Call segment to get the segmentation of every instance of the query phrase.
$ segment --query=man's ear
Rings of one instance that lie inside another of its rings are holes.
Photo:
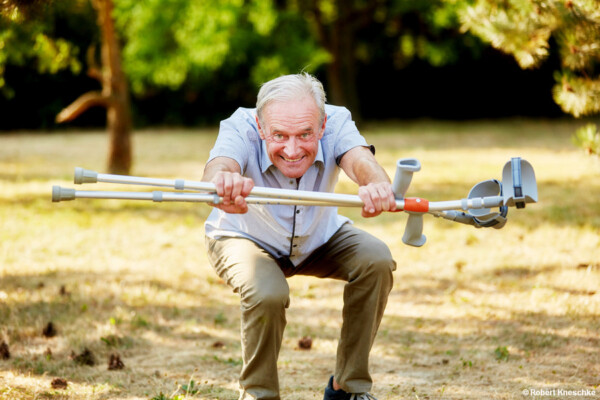
[[[263,131],[259,120],[258,115],[255,115],[255,119],[256,121],[259,134],[260,138],[263,140],[265,140],[265,136]]]
[[[320,129],[320,132],[318,136],[319,140],[323,137],[324,132],[326,125],[327,119],[327,115],[325,115],[324,118],[323,123]]]

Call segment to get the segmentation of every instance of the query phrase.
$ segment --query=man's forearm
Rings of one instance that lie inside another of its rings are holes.
[[[367,185],[370,183],[390,183],[390,178],[382,167],[375,161],[374,157],[370,158],[358,158],[353,165],[353,171],[355,175],[356,182],[361,186]]]
[[[361,146],[352,149],[345,154],[342,159],[340,165],[349,177],[360,186],[365,186],[371,183],[389,183],[390,179],[385,171],[378,163],[370,150]]]
[[[205,167],[202,179],[202,181],[211,182],[217,173],[221,172],[225,172],[240,173],[241,171],[238,163],[234,160],[230,158],[226,157],[217,157],[210,161]]]

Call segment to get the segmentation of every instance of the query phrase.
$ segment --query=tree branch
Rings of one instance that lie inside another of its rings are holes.
[[[96,46],[93,44],[88,47],[86,56],[87,60],[88,67],[87,74],[90,77],[102,82],[103,79],[101,69],[98,65],[96,61]]]
[[[102,106],[106,107],[112,103],[112,97],[103,95],[98,91],[92,91],[82,95],[72,103],[61,111],[56,117],[56,122],[59,123],[67,122],[73,120],[92,106]]]

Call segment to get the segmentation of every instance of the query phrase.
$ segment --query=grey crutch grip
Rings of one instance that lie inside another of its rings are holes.
[[[55,202],[66,201],[75,199],[75,189],[65,188],[63,188],[59,186],[53,186],[52,191],[52,201]]]
[[[409,214],[404,234],[402,240],[405,244],[416,247],[420,247],[424,245],[426,241],[426,236],[422,234],[423,228],[423,214],[417,213],[409,213]]]
[[[76,184],[91,183],[97,183],[98,181],[98,173],[94,171],[84,169],[80,167],[76,167],[75,169],[74,178],[74,183]]]
[[[409,187],[412,180],[413,173],[421,170],[421,164],[416,158],[404,158],[399,160],[398,159],[396,172],[392,186],[393,191],[397,199],[403,199]],[[404,234],[402,240],[405,244],[417,247],[424,245],[426,241],[426,237],[422,234],[423,226],[423,213],[418,213],[406,212],[409,214]]]

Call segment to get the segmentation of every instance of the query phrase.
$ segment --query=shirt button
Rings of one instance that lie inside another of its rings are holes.
[[[288,182],[293,185],[295,183],[293,182],[295,181],[291,180]]]
[[[297,210],[296,212],[298,215],[301,211],[302,210]]]

